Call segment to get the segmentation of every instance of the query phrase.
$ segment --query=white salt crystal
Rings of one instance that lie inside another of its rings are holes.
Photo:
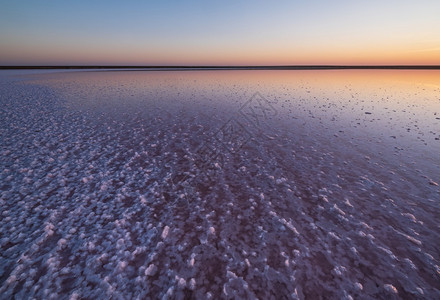
[[[210,227],[209,229],[209,233],[211,234],[215,234],[215,228],[214,227]]]
[[[169,229],[169,226],[165,226],[161,235],[162,239],[166,239],[168,235],[170,227]]]
[[[391,293],[397,294],[398,292],[397,290],[393,285],[389,284],[385,284],[384,287],[385,290]]]
[[[154,264],[150,264],[146,270],[145,271],[145,275],[148,276],[154,276],[155,272],[156,274],[157,268]]]

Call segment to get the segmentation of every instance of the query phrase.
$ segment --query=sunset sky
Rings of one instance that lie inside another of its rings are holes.
[[[154,1],[86,1],[0,0],[0,65],[286,65],[317,64],[358,64],[362,65],[383,64],[440,64],[440,0],[393,0],[347,1],[343,0],[325,1],[321,0],[301,1]]]

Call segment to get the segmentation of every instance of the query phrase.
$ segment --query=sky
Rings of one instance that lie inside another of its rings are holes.
[[[0,0],[0,65],[323,65],[373,65],[382,64],[395,65],[440,64],[440,0],[350,0],[320,0],[260,1],[256,0],[212,1],[179,0],[145,1],[82,0],[70,1],[40,0]]]

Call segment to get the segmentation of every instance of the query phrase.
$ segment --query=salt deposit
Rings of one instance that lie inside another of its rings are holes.
[[[332,73],[233,71],[207,72],[83,72],[11,76],[3,71],[0,81],[0,298],[59,298],[80,299],[183,298],[316,299],[323,297],[333,299],[405,298],[440,299],[440,253],[439,249],[440,189],[440,119],[440,77],[417,72],[384,77],[383,73]]]

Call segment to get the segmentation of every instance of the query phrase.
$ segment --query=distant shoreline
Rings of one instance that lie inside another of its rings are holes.
[[[97,66],[92,66],[0,66],[0,70],[25,70],[29,69],[36,70],[40,69],[47,70],[51,69],[56,70],[67,69],[65,70],[94,69],[100,70],[107,69],[118,69],[147,70],[174,70],[172,71],[181,70],[440,70],[440,65],[374,65],[370,66],[348,65],[297,65],[275,66],[109,66]]]

